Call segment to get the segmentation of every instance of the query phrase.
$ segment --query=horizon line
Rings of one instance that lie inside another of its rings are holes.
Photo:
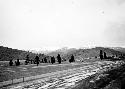
[[[86,49],[99,47],[110,48],[114,48],[112,47],[119,48],[125,48],[124,46],[90,46],[76,47],[69,47],[63,46],[65,47],[58,47],[56,48],[52,47],[54,48],[50,47],[46,47],[38,48],[24,49],[17,48],[9,47],[1,45],[0,46],[13,49],[27,51],[37,51],[35,52],[44,51],[54,51],[65,48],[68,49],[74,48],[77,49]]]

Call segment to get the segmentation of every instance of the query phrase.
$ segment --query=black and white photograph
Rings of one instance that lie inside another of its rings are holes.
[[[0,0],[0,89],[125,89],[125,0]]]

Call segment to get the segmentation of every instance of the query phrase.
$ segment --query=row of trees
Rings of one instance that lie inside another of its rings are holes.
[[[100,54],[99,54],[101,61],[103,59],[107,59],[107,57],[106,52],[104,52],[101,50],[100,49]]]
[[[106,52],[104,52],[101,50],[100,49],[100,54],[99,54],[101,61],[103,59],[107,59],[107,57]]]
[[[48,61],[47,57],[44,57],[41,62],[39,56],[37,56],[36,55],[35,60],[30,60],[29,55],[26,56],[25,65],[26,65],[30,63],[33,64],[31,63],[37,64],[37,67],[40,62],[44,63],[48,63]],[[106,54],[106,52],[104,52],[101,50],[100,49],[100,54],[99,54],[101,61],[103,59],[107,59],[108,58]],[[57,61],[60,65],[62,61],[62,59],[60,55],[59,53],[57,56]],[[54,55],[53,57],[51,57],[49,62],[53,64],[54,63],[56,62]],[[70,64],[72,62],[75,62],[74,56],[72,54],[71,57],[69,60]],[[18,58],[16,62],[15,60],[15,64],[16,66],[20,65],[19,59]],[[11,60],[10,59],[9,65],[12,66],[13,65],[13,61]]]
[[[18,66],[20,65],[20,62],[18,58],[16,62],[15,60],[15,65]],[[13,61],[11,60],[10,59],[9,65],[12,66],[14,65]]]
[[[48,61],[47,57],[44,57],[44,58],[40,60],[39,56],[37,56],[36,55],[35,60],[31,60],[29,59],[29,55],[27,55],[26,58],[25,63],[26,65],[30,63],[32,64],[33,63],[38,65],[40,62],[45,63],[51,62],[52,64],[55,63],[55,57],[53,57],[55,56],[51,57],[51,61]],[[59,59],[60,60],[61,60],[61,56],[60,59],[58,56]],[[57,55],[59,56],[61,55]],[[59,62],[60,64],[60,61]]]
[[[101,50],[100,49],[100,54],[99,55],[101,60],[104,59],[114,59],[112,60],[116,59],[115,60],[119,59],[117,60],[121,59],[125,59],[125,54],[121,54],[117,55],[116,54],[111,56],[107,56],[106,52],[104,52]]]
[[[48,61],[46,57],[43,58],[42,61],[40,60],[39,56],[36,56],[34,60],[30,60],[29,55],[27,55],[25,61],[25,65],[28,65],[29,63],[33,64],[37,64],[37,67],[41,61],[43,63],[48,63]],[[62,61],[62,59],[60,55],[59,53],[57,56],[57,61],[60,65]],[[52,64],[56,62],[55,57],[53,55],[50,60],[50,61]],[[69,60],[70,64],[71,62],[75,62],[75,61],[73,54]],[[18,66],[20,65],[20,62],[18,58],[16,62],[15,60],[15,65]],[[13,62],[14,61],[10,60],[9,65],[12,66],[13,66]]]

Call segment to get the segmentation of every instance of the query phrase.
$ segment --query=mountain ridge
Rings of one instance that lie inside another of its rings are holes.
[[[125,54],[125,48],[117,47],[118,48],[110,47],[111,48],[107,47],[102,47],[88,48],[89,49],[83,48],[84,49],[80,48],[81,49],[72,48],[64,47],[62,48],[51,52],[50,50],[49,53],[45,54],[42,51],[38,52],[37,51],[33,53],[34,52],[28,51],[27,51],[15,49],[10,48],[6,47],[0,46],[0,61],[7,61],[5,60],[9,61],[11,59],[15,59],[19,58],[20,59],[25,59],[26,55],[29,55],[31,59],[35,59],[33,58],[37,55],[40,55],[40,58],[42,58],[46,56],[53,56],[57,57],[58,54],[60,54],[63,59],[68,60],[70,60],[68,59],[72,56],[70,55],[74,55],[76,59],[83,58],[81,59],[92,57],[98,57],[99,55],[100,50],[103,50],[101,51],[106,52],[107,56],[111,56]]]

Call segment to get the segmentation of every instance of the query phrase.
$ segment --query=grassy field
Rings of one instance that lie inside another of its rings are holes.
[[[54,72],[59,73],[56,71],[60,71],[65,74],[65,73],[61,71],[71,69],[78,68],[82,68],[80,67],[84,68],[84,71],[86,71],[86,69],[87,68],[88,71],[90,68],[90,70],[94,68],[94,65],[96,68],[98,65],[102,65],[98,68],[105,66],[103,67],[110,65],[110,68],[112,63],[111,61],[104,61],[95,59],[91,60],[87,60],[83,62],[78,62],[72,63],[66,62],[68,61],[61,63],[63,64],[54,63],[56,64],[44,63],[40,63],[38,67],[36,64],[25,65],[15,66],[8,66],[8,62],[0,62],[0,65],[3,65],[1,66],[0,67],[0,83],[3,83],[1,82],[11,80],[13,79],[17,79],[21,78],[22,80],[22,77],[28,77],[42,75],[42,74],[47,75],[49,72],[51,75],[52,71],[54,74]],[[113,77],[117,78],[119,76],[119,72],[123,73],[122,72],[124,71],[123,68],[124,67],[121,67],[115,70],[110,71],[99,74],[96,74],[91,77],[89,77],[84,80],[78,82],[78,86],[77,86],[73,89],[90,89],[90,87],[94,87],[98,89],[105,87],[106,87],[106,84],[107,86],[109,82],[113,80]],[[116,64],[113,63],[114,66],[119,65],[116,61]],[[98,81],[98,76],[103,76],[99,79]],[[78,69],[73,73],[78,73],[76,72],[77,70],[82,71]],[[122,69],[123,71],[119,71],[117,70],[121,70]],[[40,77],[41,79],[45,77],[41,77]],[[85,67],[86,66],[88,66],[88,69],[87,67],[86,68]],[[111,88],[107,88],[105,89],[109,89]],[[113,75],[117,74],[116,75],[116,76]],[[95,81],[93,82],[90,81]],[[92,65],[93,67],[91,67]],[[103,70],[105,70],[104,68]],[[50,74],[49,76],[51,76]],[[46,77],[48,76],[44,76]],[[23,61],[22,62],[23,64]],[[105,86],[102,86],[103,85]]]
[[[8,66],[8,62],[0,62],[0,82],[1,82],[14,79],[18,79],[24,77],[28,77],[42,74],[54,72],[59,71],[70,69],[75,68],[81,67],[87,65],[87,62],[78,62],[72,63],[66,62],[62,62],[62,64],[54,63],[56,64],[46,63],[40,63],[38,67],[36,64],[23,65],[17,66]],[[24,61],[20,62],[23,63],[23,62]],[[93,61],[94,63],[94,60]]]

